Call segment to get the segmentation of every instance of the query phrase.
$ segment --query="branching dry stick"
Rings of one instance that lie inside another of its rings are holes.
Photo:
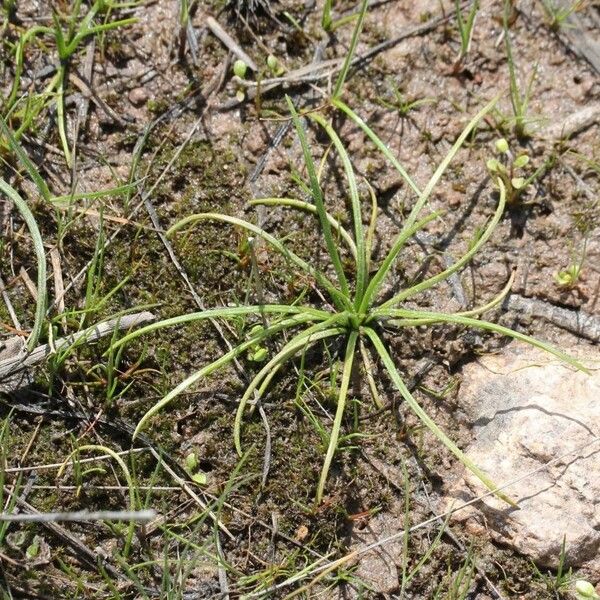
[[[59,339],[54,342],[53,347],[49,344],[42,344],[29,353],[24,350],[24,346],[14,355],[0,362],[0,380],[41,362],[54,351],[63,351],[76,344],[84,342],[88,343],[107,336],[118,330],[126,330],[139,325],[150,322],[155,320],[155,315],[147,311],[126,315],[99,323],[77,333]]]
[[[248,88],[245,99],[241,101],[234,99],[223,104],[219,109],[227,110],[235,107],[249,99],[253,99],[258,92],[264,93],[286,84],[294,85],[314,83],[333,76],[340,71],[343,65],[345,57],[310,64],[289,72],[285,76],[257,81],[242,80],[235,77],[236,84]],[[453,9],[446,12],[445,15],[433,18],[423,24],[408,27],[394,38],[385,41],[375,46],[361,55],[356,55],[351,63],[352,67],[365,63],[384,51],[395,46],[405,39],[425,34],[453,18],[456,11]]]

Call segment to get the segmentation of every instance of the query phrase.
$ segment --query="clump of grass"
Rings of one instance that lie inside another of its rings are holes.
[[[408,98],[394,82],[390,82],[390,87],[393,97],[391,101],[381,97],[377,98],[378,103],[387,108],[396,111],[401,118],[406,118],[410,112],[416,110],[421,107],[430,104],[436,104],[436,99],[427,97],[425,98]]]
[[[253,315],[263,317],[264,327],[254,329],[249,338],[184,380],[146,413],[137,425],[134,436],[147,426],[150,420],[190,386],[256,347],[265,340],[289,333],[279,351],[267,361],[248,385],[239,403],[234,426],[234,440],[237,451],[242,454],[242,422],[247,409],[266,393],[270,383],[288,361],[326,340],[338,340],[344,347],[341,357],[341,375],[336,394],[336,411],[316,492],[316,501],[321,502],[330,468],[337,450],[352,376],[362,355],[356,351],[361,343],[370,346],[401,396],[421,421],[451,452],[491,490],[496,487],[490,477],[469,459],[429,416],[409,390],[394,362],[381,331],[383,327],[407,328],[452,323],[506,335],[545,350],[577,368],[585,369],[578,362],[552,346],[516,331],[478,318],[480,314],[499,302],[507,292],[507,287],[498,298],[482,307],[455,314],[418,310],[404,306],[405,301],[445,280],[464,266],[491,236],[502,216],[506,203],[506,188],[501,178],[496,178],[499,200],[493,216],[462,257],[450,267],[404,289],[385,302],[380,300],[381,289],[402,249],[414,234],[438,217],[438,213],[422,214],[434,189],[450,163],[479,122],[495,106],[496,98],[488,103],[470,121],[434,173],[424,189],[420,189],[387,147],[366,123],[338,98],[331,103],[353,120],[365,132],[401,175],[417,196],[417,200],[390,250],[374,273],[370,271],[373,237],[364,230],[363,212],[352,162],[339,136],[325,117],[317,112],[307,115],[329,138],[342,163],[347,182],[352,232],[348,231],[328,212],[317,169],[305,129],[289,97],[287,101],[303,152],[312,203],[291,199],[268,198],[264,204],[281,205],[309,211],[317,216],[333,275],[308,263],[264,229],[237,217],[215,213],[194,214],[178,222],[167,233],[168,237],[205,221],[215,221],[239,227],[262,239],[297,269],[314,281],[323,301],[318,304],[263,304],[217,308],[167,319],[132,332],[114,344],[114,349],[141,335],[163,328],[211,318],[233,319]],[[344,267],[343,254],[338,245],[338,233],[352,259],[352,268]],[[376,224],[376,204],[372,205],[371,223]]]
[[[510,39],[509,23],[511,10],[511,3],[507,0],[505,0],[504,7],[503,16],[504,38],[509,72],[510,94],[511,103],[513,111],[514,127],[514,132],[519,139],[527,138],[529,134],[526,127],[531,120],[528,116],[529,104],[537,72],[537,63],[533,68],[527,85],[524,91],[521,91],[521,87],[517,78],[515,62],[513,57],[512,46]]]
[[[549,22],[549,25],[552,31],[556,32],[565,27],[569,27],[568,19],[573,13],[583,8],[584,6],[585,0],[576,0],[570,4],[566,4],[554,1],[555,0],[540,0]]]
[[[574,252],[572,252],[570,263],[565,268],[558,271],[554,276],[555,281],[560,288],[569,289],[575,288],[580,279],[586,257],[588,237],[586,237],[583,242],[583,246],[579,255]]]
[[[91,36],[131,24],[138,20],[134,18],[127,18],[115,21],[108,21],[111,12],[128,6],[128,4],[109,0],[96,0],[82,17],[82,0],[75,0],[67,17],[62,19],[57,12],[52,12],[52,26],[37,25],[25,31],[14,46],[14,57],[15,71],[10,93],[3,103],[2,108],[5,118],[17,115],[20,125],[14,136],[18,138],[32,125],[37,117],[48,104],[48,99],[53,99],[56,111],[59,137],[67,165],[71,168],[71,151],[68,139],[64,103],[69,62],[85,40]],[[24,66],[26,48],[39,38],[44,36],[50,38],[55,44],[57,57],[56,71],[50,82],[39,97],[28,96],[23,106],[19,106],[20,99],[21,79]],[[99,17],[109,22],[95,24]]]
[[[457,24],[461,43],[459,53],[453,66],[453,70],[456,74],[461,69],[467,57],[470,50],[476,17],[480,7],[479,0],[473,0],[465,19],[460,0],[455,0],[455,4]]]

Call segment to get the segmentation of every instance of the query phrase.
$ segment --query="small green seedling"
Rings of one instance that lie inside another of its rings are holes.
[[[518,203],[522,192],[533,179],[524,177],[520,172],[529,162],[529,156],[523,153],[513,158],[507,139],[501,138],[495,142],[495,148],[500,158],[491,158],[486,163],[488,170],[493,177],[500,178],[506,187],[507,205],[514,205]]]
[[[247,356],[250,361],[255,362],[264,362],[268,355],[268,349],[256,342],[251,346],[248,350]],[[255,325],[250,331],[250,338],[255,339],[261,336],[263,332],[264,328],[262,325]]]
[[[595,588],[589,581],[585,580],[577,580],[575,583],[575,592],[577,600],[600,600],[600,595],[597,594]]]
[[[233,74],[241,79],[245,79],[247,73],[248,67],[246,63],[243,60],[239,59],[234,62],[233,69]]]
[[[557,273],[554,276],[556,282],[559,287],[567,289],[571,289],[575,287],[579,281],[586,256],[587,242],[587,238],[585,238],[581,255],[578,259],[572,256],[572,261],[566,268],[561,270]]]
[[[406,118],[410,112],[415,110],[425,105],[437,103],[434,98],[409,99],[400,89],[397,85],[391,82],[390,87],[394,97],[392,101],[389,101],[381,97],[376,98],[379,104],[387,108],[398,112],[401,118]]]
[[[531,120],[527,115],[530,100],[534,83],[537,73],[537,63],[533,68],[525,91],[522,94],[516,72],[516,67],[513,56],[510,38],[509,24],[511,9],[511,2],[505,0],[503,19],[504,37],[509,73],[510,89],[510,96],[514,117],[514,132],[519,139],[523,139],[529,136],[526,126]]]
[[[241,80],[245,80],[248,68],[247,64],[243,60],[239,59],[234,62],[233,68],[233,72],[235,76]],[[236,99],[241,103],[245,98],[245,93],[243,88],[239,84],[236,91]]]
[[[125,3],[120,3],[113,0],[96,0],[82,16],[82,0],[75,0],[69,16],[63,19],[57,12],[53,12],[52,27],[35,25],[22,34],[15,46],[15,71],[10,93],[3,106],[5,115],[11,113],[18,103],[21,92],[21,77],[24,68],[26,47],[38,37],[47,36],[55,43],[57,57],[56,72],[42,94],[44,102],[30,103],[27,99],[25,115],[21,115],[22,125],[15,135],[17,140],[32,123],[46,105],[46,99],[53,99],[56,111],[59,137],[67,165],[72,166],[72,153],[67,136],[67,127],[64,100],[67,91],[68,77],[67,70],[70,62],[75,54],[89,37],[138,22],[136,18],[127,18],[116,21],[108,22],[108,17],[112,11],[127,7]]]
[[[273,54],[269,54],[266,60],[266,63],[269,70],[274,77],[278,77],[282,75],[285,71],[285,69],[277,58]]]
[[[557,568],[554,574],[549,573],[545,574],[540,571],[537,566],[533,563],[532,564],[536,577],[541,585],[556,598],[562,598],[565,591],[571,586],[572,578],[572,568],[566,568],[566,561],[567,557],[566,546],[566,535],[564,535],[561,546]]]
[[[581,265],[577,264],[571,264],[554,275],[555,280],[558,286],[562,288],[572,289],[577,283],[579,279],[581,272]]]
[[[457,25],[459,32],[461,43],[459,54],[454,64],[452,69],[455,74],[459,72],[470,50],[475,21],[480,5],[479,0],[473,0],[465,21],[462,10],[460,0],[455,0],[456,13],[457,17]]]
[[[205,485],[207,481],[206,476],[202,471],[198,470],[198,460],[196,455],[194,452],[190,452],[185,459],[185,464],[186,470],[190,476],[191,480],[200,485]]]
[[[567,21],[571,14],[579,10],[583,7],[585,0],[577,0],[570,5],[565,6],[564,4],[551,0],[541,0],[541,3],[548,18],[550,29],[555,32],[564,27],[573,27]]]

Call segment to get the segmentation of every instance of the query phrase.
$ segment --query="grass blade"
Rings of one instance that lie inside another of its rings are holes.
[[[341,70],[338,76],[332,97],[334,100],[340,97],[342,93],[344,84],[353,58],[362,28],[368,5],[368,0],[362,0],[360,11],[358,15],[358,19],[353,32],[350,47],[347,53]]]
[[[154,331],[187,323],[215,318],[233,318],[239,316],[259,314],[263,313],[272,314],[295,314],[299,316],[309,316],[313,320],[323,320],[330,317],[330,313],[309,308],[284,305],[248,305],[250,306],[227,307],[213,309],[181,315],[155,322],[131,332],[113,343],[107,352],[112,351],[130,342],[136,338]]]
[[[38,295],[35,314],[34,325],[27,341],[27,348],[31,352],[36,346],[40,336],[45,317],[47,302],[47,293],[46,276],[47,272],[45,252],[42,237],[34,216],[27,204],[14,188],[7,183],[4,179],[0,178],[0,190],[10,198],[23,218],[30,232],[32,238],[37,264],[37,289]]]
[[[345,410],[346,400],[352,369],[358,335],[358,331],[351,331],[348,337],[341,383],[337,401],[337,408],[330,436],[329,443],[324,463],[322,469],[316,495],[316,503],[320,504],[323,496],[324,488],[332,461],[337,448],[342,419]]]
[[[449,450],[456,456],[458,460],[478,478],[488,489],[493,491],[498,488],[485,472],[475,465],[437,425],[422,408],[417,401],[412,395],[402,379],[392,359],[386,349],[383,343],[375,331],[370,328],[365,328],[365,333],[370,339],[380,357],[394,384],[411,409],[421,421],[443,444]],[[516,506],[515,502],[502,493],[497,491],[497,496],[511,505]]]
[[[398,317],[401,319],[396,322],[398,326],[421,324],[446,323],[455,323],[500,334],[522,341],[547,352],[579,370],[589,374],[589,370],[577,360],[551,345],[532,337],[501,325],[457,314],[451,314],[401,309],[396,310],[392,309],[378,314],[381,316],[386,315],[394,318]]]
[[[367,274],[369,273],[370,269],[373,247],[373,243],[377,222],[378,209],[377,200],[373,187],[365,180],[368,187],[371,199],[371,214],[366,240],[366,264]]]
[[[435,212],[418,221],[410,228],[402,230],[392,247],[386,256],[380,267],[370,281],[359,310],[359,312],[366,312],[376,295],[394,262],[396,257],[408,239],[414,235],[420,228],[441,215]]]
[[[367,263],[365,237],[362,219],[362,215],[359,194],[353,167],[349,157],[345,148],[339,137],[333,128],[321,115],[311,113],[310,117],[323,127],[333,143],[342,162],[345,171],[348,184],[352,215],[354,227],[354,237],[356,244],[356,285],[354,306],[358,309],[362,302],[367,280]]]
[[[361,128],[366,135],[372,140],[375,145],[397,170],[412,190],[420,197],[421,191],[414,181],[391,152],[387,146],[361,118],[344,103],[341,100],[334,98],[332,104],[349,116],[352,121]]]
[[[430,179],[415,205],[406,220],[400,233],[399,238],[390,252],[394,252],[394,258],[410,236],[406,234],[413,226],[419,214],[427,202],[433,190],[441,178],[443,174],[469,135],[479,122],[495,105],[499,98],[499,95],[485,105],[469,122],[455,142]],[[389,260],[389,254],[382,266],[377,274],[377,283],[371,282],[370,288],[370,293],[364,295],[367,303],[377,294],[387,272],[391,267],[393,263],[393,259]],[[422,289],[428,289],[424,287]]]
[[[0,116],[0,129],[3,135],[6,136],[10,149],[16,154],[19,161],[26,169],[30,177],[35,184],[44,200],[46,201],[50,201],[51,195],[48,186],[33,163],[29,158],[16,139],[7,125],[4,119]]]
[[[280,206],[293,208],[309,212],[318,216],[317,208],[314,204],[296,199],[288,198],[260,198],[248,201],[251,206],[261,205],[270,206]],[[327,211],[326,216],[333,229],[341,236],[355,260],[357,256],[357,249],[353,239],[345,228]]]
[[[241,219],[231,216],[214,213],[198,213],[185,218],[177,223],[168,230],[166,234],[169,237],[179,230],[202,220],[213,220],[225,222],[238,226],[249,231],[262,238],[272,246],[281,254],[305,272],[315,278],[315,280],[327,290],[335,304],[339,308],[350,308],[351,305],[348,296],[335,287],[327,277],[287,248],[278,240],[259,227]]]
[[[376,311],[385,310],[416,294],[432,287],[438,283],[444,280],[467,264],[491,236],[503,216],[506,203],[506,190],[502,180],[497,180],[500,192],[500,196],[497,208],[490,222],[483,233],[466,253],[458,260],[454,264],[438,274],[427,279],[401,292],[382,304]]]
[[[342,333],[344,329],[332,327],[346,316],[342,313],[313,326],[298,334],[287,343],[257,374],[246,388],[238,406],[234,424],[234,442],[238,454],[242,456],[241,437],[241,426],[244,413],[247,405],[254,392],[266,377],[270,381],[274,374],[273,369],[277,369],[286,361],[300,351],[316,341]]]
[[[134,440],[151,418],[155,415],[182,393],[202,378],[216,371],[230,362],[257,343],[273,334],[283,330],[308,321],[310,317],[306,315],[299,315],[294,318],[282,321],[276,324],[261,330],[259,334],[240,344],[214,361],[189,376],[180,383],[163,398],[152,406],[143,416],[138,423],[133,434]],[[115,343],[113,347],[118,346]]]
[[[316,206],[320,222],[328,253],[334,267],[340,287],[341,294],[347,298],[349,305],[349,290],[347,280],[343,268],[337,247],[333,238],[330,224],[327,218],[323,197],[314,162],[306,137],[305,131],[301,123],[296,110],[290,98],[286,95],[286,100],[291,113],[293,122],[303,151],[304,158],[310,181],[312,196]]]
[[[77,448],[67,457],[58,471],[56,477],[59,480],[69,461],[81,452],[86,451],[99,452],[110,456],[119,466],[125,478],[129,494],[129,509],[132,513],[136,510],[135,491],[134,483],[128,468],[121,456],[108,447],[100,445],[84,445]],[[131,520],[129,524],[126,539],[125,547],[123,553],[126,557],[129,554],[133,540],[135,529],[135,521]]]
[[[422,193],[387,147],[367,125],[364,121],[342,102],[338,100],[333,101],[333,104],[344,112],[368,135],[378,148],[390,161],[409,185],[419,196],[418,200],[404,223],[403,230],[411,227],[428,200],[431,193],[454,157],[472,131],[483,117],[493,109],[500,96],[498,95],[485,105],[468,123],[432,176]]]

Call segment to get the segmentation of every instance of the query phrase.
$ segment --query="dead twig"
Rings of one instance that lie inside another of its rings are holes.
[[[596,343],[600,342],[600,317],[577,310],[573,310],[554,305],[539,299],[527,297],[513,293],[505,299],[503,306],[504,310],[509,310],[532,317],[542,318],[556,326]]]
[[[219,110],[229,110],[248,100],[252,100],[258,93],[265,93],[286,84],[293,85],[314,83],[331,77],[340,71],[344,62],[345,57],[310,64],[289,72],[285,76],[258,81],[242,80],[236,77],[233,78],[236,84],[247,88],[245,100],[234,99],[220,106]],[[351,66],[355,67],[368,62],[382,52],[391,48],[408,38],[425,34],[454,17],[455,9],[447,11],[444,15],[430,19],[424,24],[408,27],[397,36],[379,44],[370,49],[362,55],[357,55],[351,62]]]
[[[27,523],[34,522],[39,523],[62,522],[80,522],[103,521],[129,521],[146,522],[150,521],[156,517],[156,512],[150,509],[137,511],[90,511],[86,510],[69,512],[35,513],[25,513],[12,514],[0,513],[0,522],[14,522]]]
[[[56,340],[53,345],[55,351],[63,351],[78,343],[84,342],[89,343],[111,334],[118,330],[125,330],[155,320],[155,315],[147,311],[126,315],[99,323],[77,333]],[[41,362],[50,355],[53,350],[50,344],[42,344],[28,354],[24,352],[24,345],[21,345],[21,351],[17,350],[16,354],[0,362],[0,379],[14,374],[26,368]]]
[[[258,71],[258,67],[254,61],[221,26],[214,18],[209,16],[206,20],[206,26],[227,48],[247,65],[251,69],[256,72]]]

